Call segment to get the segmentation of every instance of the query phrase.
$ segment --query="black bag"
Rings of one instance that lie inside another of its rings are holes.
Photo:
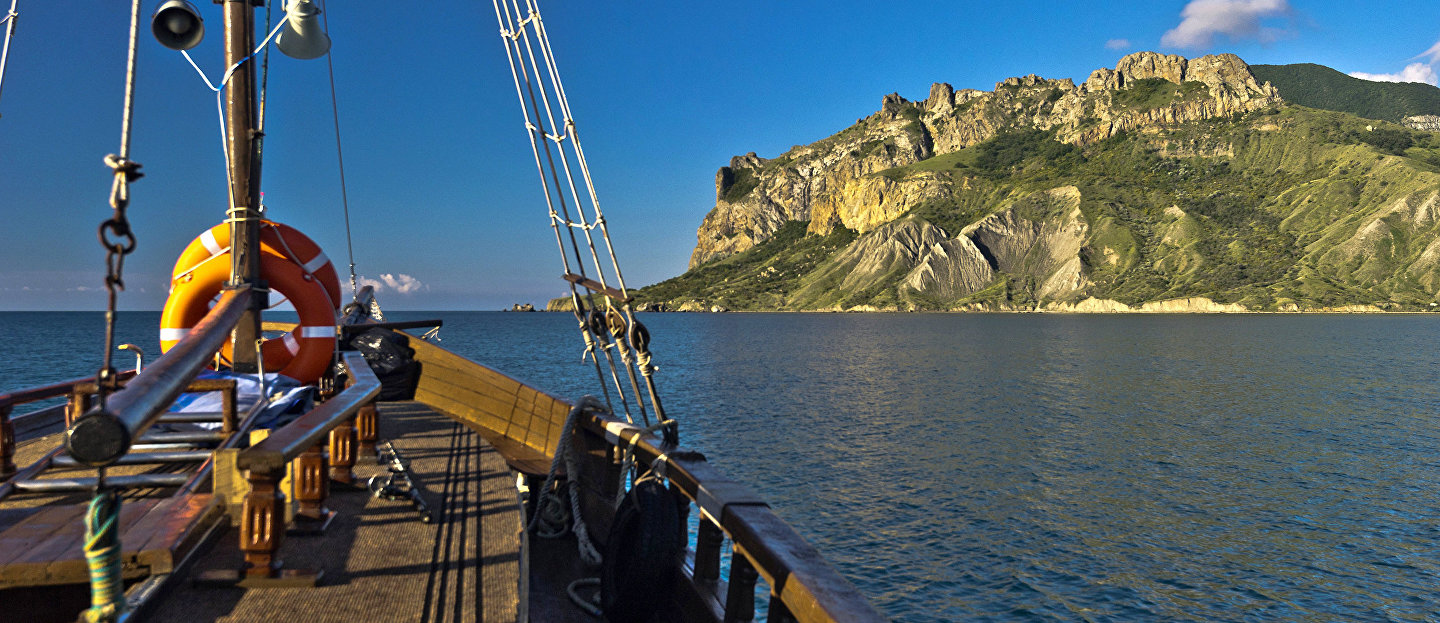
[[[373,371],[382,383],[382,389],[377,399],[382,401],[413,400],[420,375],[421,364],[414,359],[414,350],[409,347],[409,338],[403,333],[380,328],[374,328],[353,336],[349,340],[349,348],[360,351]]]

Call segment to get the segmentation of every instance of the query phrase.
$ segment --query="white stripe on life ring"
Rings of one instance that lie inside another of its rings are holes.
[[[304,326],[300,328],[301,338],[334,338],[336,335],[336,328],[333,326]]]
[[[321,268],[330,263],[330,261],[326,255],[322,252],[320,252],[312,259],[302,265],[302,269],[307,273],[313,274]]]
[[[293,335],[292,333],[285,333],[282,339],[284,345],[291,354],[292,356],[298,353],[300,349],[298,341]]]
[[[211,230],[207,230],[201,235],[200,240],[202,244],[210,253],[212,257],[222,254],[225,250],[218,243]]]
[[[187,336],[190,331],[188,328],[160,328],[160,340],[165,342],[178,341]]]

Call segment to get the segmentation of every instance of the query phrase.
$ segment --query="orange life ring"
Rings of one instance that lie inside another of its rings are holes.
[[[294,228],[279,222],[261,220],[261,253],[276,255],[294,262],[305,272],[314,275],[324,287],[333,304],[338,307],[340,303],[340,285],[337,272],[333,264],[314,241]],[[212,261],[229,250],[231,228],[228,223],[222,223],[213,227],[191,241],[179,256],[172,272],[172,280],[180,278],[183,274],[204,262]]]
[[[336,307],[321,281],[287,258],[275,253],[261,253],[261,275],[270,288],[290,300],[299,314],[300,324],[296,331],[265,341],[262,347],[263,365],[267,371],[276,371],[304,383],[316,382],[330,365],[336,340],[335,318]],[[171,283],[171,290],[162,314],[160,333],[162,352],[170,349],[208,313],[211,302],[229,278],[229,252],[225,251],[218,255],[210,256],[191,267],[177,267],[177,276]],[[222,354],[229,357],[230,349],[228,342]]]

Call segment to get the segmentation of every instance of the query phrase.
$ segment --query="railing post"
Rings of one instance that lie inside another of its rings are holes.
[[[758,574],[746,556],[737,548],[732,556],[724,619],[724,623],[744,623],[754,620],[755,585],[758,578]]]
[[[356,417],[356,436],[359,448],[358,454],[364,457],[367,462],[373,462],[377,459],[376,450],[376,445],[378,441],[378,411],[373,402],[362,407]]]
[[[236,383],[231,380],[227,389],[222,391],[222,432],[230,434],[235,432],[237,425],[237,416]]]
[[[13,460],[16,442],[13,424],[9,418],[13,407],[7,404],[0,407],[0,481],[6,480],[15,473],[17,467]]]
[[[249,578],[271,578],[277,576],[282,565],[277,556],[279,548],[284,536],[284,495],[278,488],[279,474],[249,470],[246,475],[252,490],[244,500],[240,538],[240,549],[244,552],[245,576]]]
[[[796,623],[797,620],[778,595],[772,593],[769,603],[767,618],[767,623]]]
[[[328,492],[328,477],[323,450],[323,444],[317,443],[297,458],[293,463],[296,501],[299,507],[296,512],[296,521],[326,522],[332,514],[324,507]]]
[[[344,484],[351,484],[356,479],[352,470],[356,460],[355,451],[355,430],[348,420],[335,426],[331,431],[329,435],[330,463],[331,461],[330,475],[331,479]]]
[[[93,392],[87,391],[95,387],[92,382],[87,388],[87,384],[77,384],[72,390],[66,412],[65,417],[65,422],[67,429],[71,427],[76,419],[83,415],[90,409],[92,401],[90,395]]]
[[[702,515],[699,519],[699,525],[696,544],[694,576],[696,580],[710,582],[718,582],[720,570],[720,553],[724,540],[724,532],[717,526]]]

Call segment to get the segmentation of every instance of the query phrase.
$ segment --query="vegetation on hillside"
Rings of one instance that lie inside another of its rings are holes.
[[[1440,88],[1422,83],[1392,83],[1363,80],[1317,64],[1304,63],[1284,65],[1250,65],[1251,71],[1258,81],[1271,83],[1286,101],[1308,107],[1350,113],[1365,118],[1397,122],[1408,116],[1421,115],[1440,115]]]
[[[1087,237],[1079,255],[1086,281],[1083,295],[1131,304],[1187,297],[1203,297],[1256,309],[1314,308],[1377,303],[1392,309],[1428,309],[1440,284],[1440,259],[1425,259],[1440,239],[1440,219],[1406,214],[1440,189],[1440,135],[1374,122],[1344,113],[1287,105],[1242,115],[1119,135],[1084,147],[1060,144],[1048,130],[1012,130],[961,150],[874,174],[901,185],[912,180],[940,181],[948,191],[916,204],[905,217],[934,224],[952,237],[994,213],[1009,210],[1038,224],[1056,216],[1026,199],[1066,185],[1078,188]],[[906,268],[889,268],[857,287],[838,291],[847,270],[830,260],[861,235],[841,227],[826,236],[806,235],[806,222],[791,222],[759,246],[642,290],[637,297],[645,302],[718,304],[731,309],[805,309],[868,306],[896,309],[954,309],[977,303],[990,308],[1028,308],[1041,303],[1036,275],[997,272],[989,286],[949,300],[905,286]],[[1151,89],[1136,95],[1142,101],[1164,92]]]
[[[797,288],[801,277],[813,270],[819,263],[854,240],[856,235],[854,231],[842,227],[825,236],[806,236],[806,222],[790,221],[777,230],[771,238],[747,251],[697,267],[680,276],[645,288],[635,295],[640,302],[679,302],[690,300],[736,309],[784,309],[785,295]]]

